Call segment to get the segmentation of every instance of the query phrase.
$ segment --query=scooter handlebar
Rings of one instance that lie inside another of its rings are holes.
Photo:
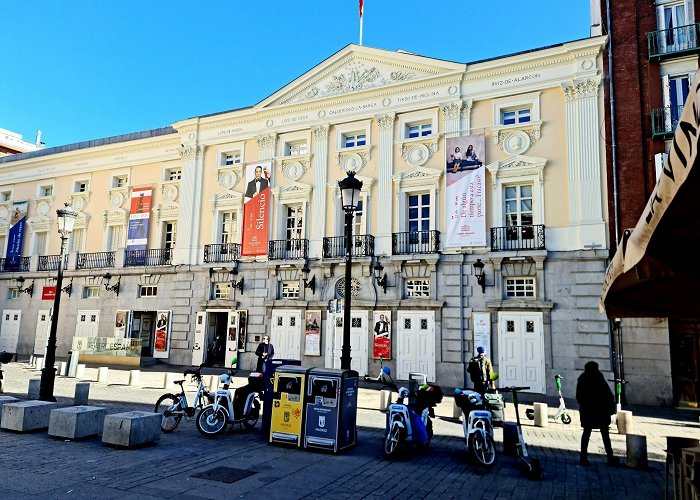
[[[515,392],[522,391],[530,389],[530,387],[525,387],[513,386],[511,387],[501,387],[500,390],[503,391]]]

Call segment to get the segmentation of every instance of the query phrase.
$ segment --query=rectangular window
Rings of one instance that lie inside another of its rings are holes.
[[[229,166],[241,163],[242,156],[240,151],[233,151],[231,152],[227,152],[222,154],[221,165],[224,166]]]
[[[182,172],[181,168],[174,168],[172,169],[168,169],[166,172],[166,179],[170,181],[176,181],[181,179]]]
[[[68,244],[68,252],[82,252],[84,247],[85,233],[85,229],[74,229],[74,231],[70,234]]]
[[[501,110],[501,125],[512,125],[518,123],[526,123],[531,121],[531,108],[519,108],[521,109],[509,110]]]
[[[39,187],[39,196],[42,197],[49,197],[53,195],[53,186],[51,185],[44,185]]]
[[[532,226],[533,222],[532,185],[522,185],[518,186],[509,186],[505,187],[504,196],[506,224],[507,227],[516,226]]]
[[[420,194],[413,194],[408,196],[408,231],[414,233],[421,231],[430,231],[430,193],[422,193]]]
[[[100,286],[84,286],[83,289],[83,298],[86,299],[95,299],[99,298],[100,294],[101,288]]]
[[[342,147],[345,148],[349,148],[366,145],[366,134],[363,132],[359,132],[355,133],[345,134],[342,137],[343,142]]]
[[[506,288],[506,297],[513,298],[535,298],[535,278],[531,277],[518,277],[514,278],[505,278]]]
[[[237,230],[238,226],[237,219],[237,212],[233,211],[229,212],[221,212],[221,226],[220,224],[221,233],[220,244],[237,243]]]
[[[354,224],[353,231],[353,235],[359,235],[364,234],[363,227],[364,211],[364,207],[363,200],[359,200],[358,203],[357,208],[354,213],[353,226]]]
[[[282,299],[295,299],[299,298],[300,292],[299,281],[283,281],[281,284],[281,295]]]
[[[4,191],[0,193],[0,201],[4,202],[9,201],[11,201],[12,196],[12,192],[10,191]]]
[[[16,288],[8,288],[7,298],[8,300],[15,299],[19,299],[21,296],[21,292]]]
[[[308,150],[306,141],[298,141],[286,143],[285,152],[286,156],[293,156],[306,155],[308,154]]]
[[[112,225],[108,226],[107,233],[107,238],[106,251],[115,251],[120,248],[124,248],[124,243],[123,239],[124,235],[124,226],[120,225]]]
[[[406,296],[409,298],[430,298],[430,280],[426,278],[412,279],[406,279]]]
[[[117,188],[126,187],[128,183],[128,179],[127,176],[114,176],[112,179],[112,188]]]
[[[153,297],[157,296],[157,286],[153,285],[140,285],[139,287],[138,296],[139,298],[144,297]]]
[[[287,211],[286,224],[286,237],[287,241],[294,239],[304,239],[304,227],[303,208],[303,204],[296,204],[286,206]]]
[[[213,288],[212,299],[229,299],[231,296],[231,283],[227,282],[218,282],[213,284]]]
[[[407,124],[406,133],[406,138],[415,138],[428,136],[432,134],[432,122],[423,122],[421,123],[413,123]]]
[[[165,222],[163,225],[163,241],[162,248],[167,249],[171,249],[175,247],[176,237],[177,223],[173,221],[171,222]]]
[[[79,180],[81,181],[76,181],[74,185],[74,192],[78,193],[87,192],[89,184],[87,180]]]
[[[48,236],[47,232],[36,232],[34,235],[34,244],[33,255],[45,255],[46,249],[46,245]]]

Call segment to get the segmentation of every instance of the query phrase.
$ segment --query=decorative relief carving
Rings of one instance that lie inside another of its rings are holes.
[[[561,85],[564,92],[566,102],[572,102],[580,99],[593,98],[597,98],[599,90],[601,78],[597,77],[592,79]]]
[[[405,142],[401,143],[401,156],[409,165],[413,167],[425,165],[438,150],[438,141],[435,137],[434,139],[424,140],[419,142],[415,141]]]
[[[461,114],[463,118],[468,118],[470,115],[473,103],[473,99],[463,100],[461,111]]]
[[[358,297],[362,289],[362,285],[360,281],[355,277],[351,277],[350,285],[350,289],[351,297]],[[340,298],[344,298],[346,286],[345,285],[345,278],[343,277],[338,280],[336,284],[336,295]]]
[[[51,205],[47,200],[42,200],[37,203],[36,211],[38,215],[42,217],[46,217],[50,211]]]
[[[312,128],[312,133],[315,141],[328,141],[328,133],[329,129],[328,125],[323,125]]]
[[[531,122],[523,125],[519,125],[502,127],[493,127],[491,130],[493,144],[498,146],[502,150],[506,150],[505,142],[508,140],[512,141],[510,147],[516,147],[520,141],[515,138],[509,138],[512,136],[521,133],[527,135],[528,141],[527,146],[523,150],[512,154],[519,154],[528,149],[538,141],[541,137],[541,121],[537,122]]]
[[[71,204],[73,209],[81,213],[86,207],[89,201],[89,193],[72,193],[71,196]]]
[[[226,189],[231,189],[235,186],[239,179],[238,174],[234,170],[228,169],[230,170],[220,170],[218,173],[218,182],[220,186]]]
[[[367,163],[371,158],[370,147],[363,150],[358,150],[351,152],[338,152],[336,158],[338,166],[346,173],[352,171],[359,172]]]
[[[416,75],[414,73],[399,71],[394,71],[390,73],[390,77],[392,81],[404,81],[414,79]]]
[[[127,198],[127,194],[125,189],[114,189],[110,190],[109,197],[109,202],[110,206],[114,208],[118,208],[122,206],[125,202]]]
[[[380,130],[389,130],[393,129],[395,120],[395,113],[387,113],[389,114],[381,115],[376,117],[378,125]]]
[[[106,230],[108,226],[120,225],[121,226],[126,226],[128,221],[127,217],[128,217],[126,210],[122,209],[116,209],[114,210],[106,210],[102,212],[103,218],[103,229]]]
[[[462,106],[461,101],[452,103],[440,106],[442,112],[445,120],[452,120],[457,119],[460,117]]]
[[[178,199],[179,193],[179,188],[177,184],[169,184],[161,186],[161,191],[163,198],[166,202],[174,202]]]
[[[529,135],[522,131],[516,131],[506,136],[502,144],[502,149],[510,155],[521,154],[525,153],[529,148],[531,144],[531,139]]]
[[[204,148],[200,145],[192,146],[193,145],[185,146],[184,145],[179,148],[179,152],[180,156],[183,160],[190,160],[194,159],[203,155]]]
[[[283,175],[288,179],[292,181],[298,181],[309,169],[309,163],[308,159],[304,158],[303,159],[287,160],[282,162],[281,169]]]
[[[0,219],[3,220],[7,220],[7,219],[9,215],[9,211],[7,207],[3,205],[4,206],[0,206]]]
[[[261,135],[256,137],[256,139],[259,149],[263,150],[264,149],[274,149],[276,141],[275,135],[270,134],[266,135]]]

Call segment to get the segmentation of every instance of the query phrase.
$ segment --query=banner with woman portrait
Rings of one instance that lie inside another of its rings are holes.
[[[446,139],[446,197],[446,230],[445,247],[473,247],[486,246],[485,185],[485,136],[481,134]]]
[[[384,311],[373,311],[373,358],[377,359],[381,358],[386,359],[391,359],[391,311],[388,310]]]
[[[271,190],[271,161],[264,161],[247,166],[245,174],[245,190],[242,243],[242,255],[247,256],[268,255],[268,227],[272,201]]]
[[[320,356],[321,354],[320,346],[321,330],[321,310],[315,310],[313,311],[306,311],[305,316],[305,355],[310,356]]]

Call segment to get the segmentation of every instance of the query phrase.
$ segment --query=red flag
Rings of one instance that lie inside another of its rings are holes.
[[[363,15],[363,6],[364,2],[363,0],[359,0],[359,14],[361,19]]]

